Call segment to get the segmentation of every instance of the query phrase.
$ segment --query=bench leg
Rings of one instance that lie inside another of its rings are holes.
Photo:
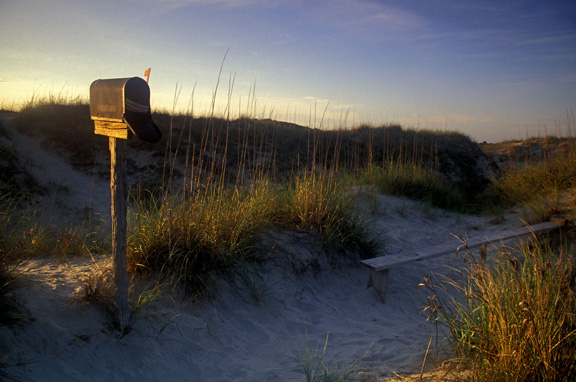
[[[374,287],[379,295],[383,303],[387,302],[386,301],[387,287],[388,275],[388,271],[389,270],[385,269],[380,271],[370,270],[370,272],[368,284],[367,288]]]
[[[480,257],[480,265],[484,271],[485,270],[487,269],[486,260],[487,262],[487,246],[484,242],[483,244],[481,244],[479,253]]]

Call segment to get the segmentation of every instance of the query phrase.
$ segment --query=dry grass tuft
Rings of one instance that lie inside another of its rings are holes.
[[[76,301],[85,304],[99,306],[109,313],[114,311],[115,302],[114,297],[115,291],[113,279],[114,278],[112,265],[111,265],[104,268],[96,267],[92,273],[86,276],[84,280],[82,281],[83,287],[81,291],[75,298]]]

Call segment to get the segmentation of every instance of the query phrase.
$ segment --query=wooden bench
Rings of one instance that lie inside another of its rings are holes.
[[[471,249],[484,246],[488,244],[545,232],[560,228],[566,223],[562,222],[546,222],[538,224],[523,227],[487,237],[467,240],[466,244],[458,244],[453,243],[433,246],[425,248],[405,254],[391,255],[368,259],[360,262],[370,269],[368,288],[374,287],[378,293],[383,303],[385,303],[388,283],[388,269],[401,265],[441,256],[452,253],[456,253],[461,249],[466,247]]]

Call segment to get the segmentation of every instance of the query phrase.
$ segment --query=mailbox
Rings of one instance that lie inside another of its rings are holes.
[[[138,77],[131,78],[103,79],[95,80],[90,87],[90,109],[91,117],[95,124],[95,133],[113,137],[127,139],[131,133],[140,139],[149,142],[158,142],[161,137],[161,133],[151,117],[150,98],[150,90],[148,84],[142,79]]]

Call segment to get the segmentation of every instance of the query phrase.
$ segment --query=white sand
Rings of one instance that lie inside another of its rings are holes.
[[[11,328],[0,327],[0,359],[7,363],[30,362],[25,365],[4,369],[10,376],[28,381],[305,381],[300,359],[305,357],[306,349],[320,351],[328,334],[328,345],[323,363],[330,369],[362,359],[361,368],[377,379],[390,377],[394,373],[419,372],[431,336],[435,335],[435,327],[420,313],[429,292],[417,287],[423,278],[433,272],[446,273],[445,265],[460,266],[453,255],[391,269],[387,304],[382,304],[374,289],[366,289],[368,270],[360,265],[329,266],[317,242],[309,235],[298,233],[272,233],[262,242],[270,261],[245,270],[261,289],[262,301],[256,301],[242,281],[222,279],[218,282],[215,296],[191,302],[176,296],[173,301],[165,299],[136,314],[132,332],[121,338],[108,329],[108,317],[95,306],[84,306],[73,301],[85,277],[95,268],[91,257],[71,259],[62,264],[49,257],[24,262],[20,268],[25,284],[13,293],[24,303],[25,320]],[[483,218],[456,215],[434,210],[427,211],[415,202],[379,195],[377,212],[370,214],[368,199],[359,198],[359,204],[373,221],[374,231],[380,233],[386,244],[383,253],[394,254],[454,240],[451,233],[473,237],[487,235],[491,232],[522,225],[519,219],[511,217],[496,227]],[[56,184],[65,184],[77,206],[90,192],[92,180],[84,175],[76,175],[63,164],[51,180]],[[45,157],[43,163],[53,163],[54,158]],[[88,192],[79,192],[86,187]]]

